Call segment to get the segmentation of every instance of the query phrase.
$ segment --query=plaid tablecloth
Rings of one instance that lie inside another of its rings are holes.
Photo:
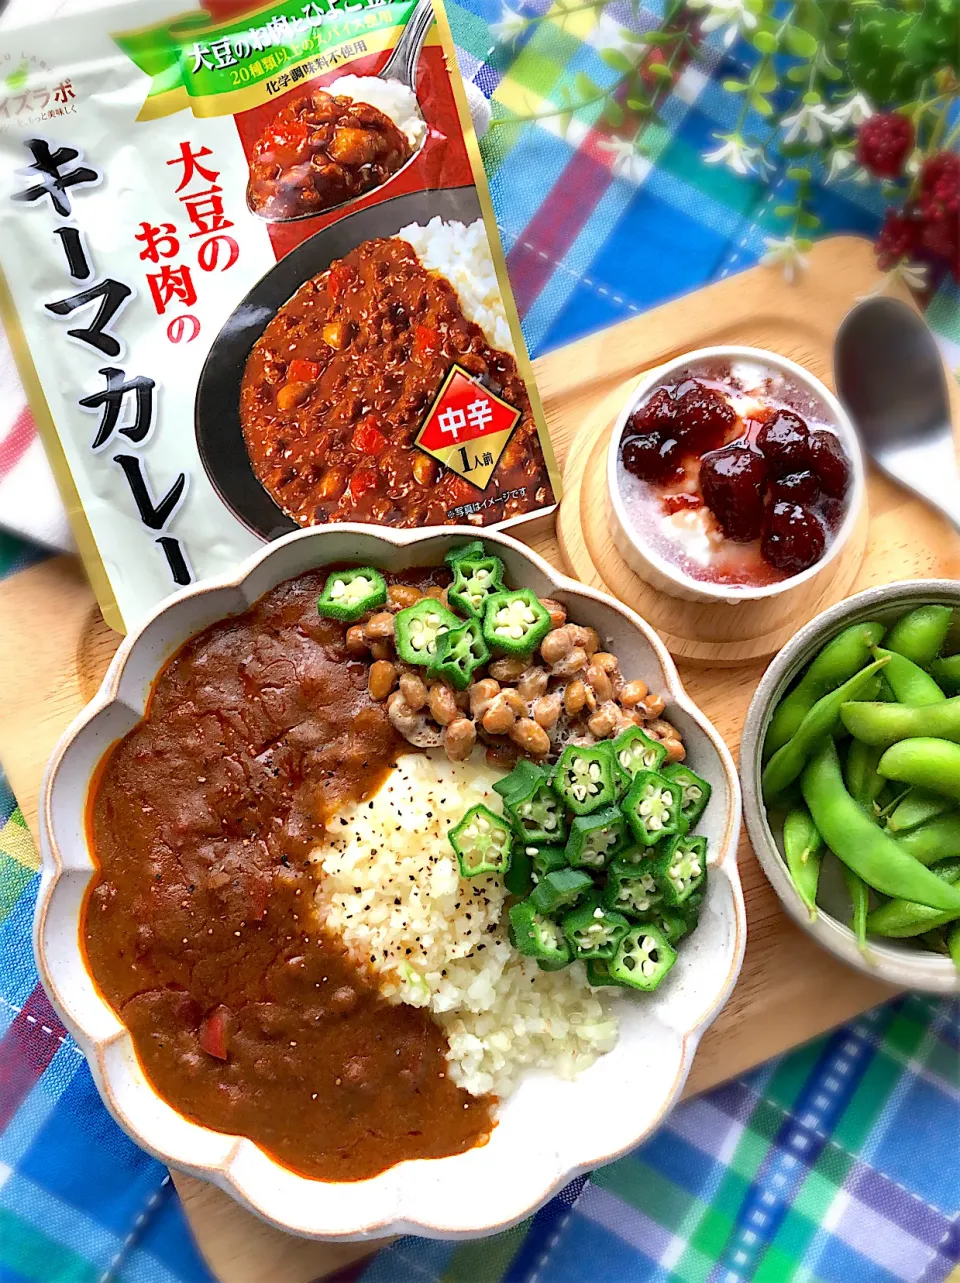
[[[909,996],[677,1110],[654,1138],[628,1157],[572,1184],[530,1221],[505,1234],[476,1243],[449,1244],[406,1237],[349,1273],[365,1283],[915,1283],[942,1283],[960,1256],[960,1003]],[[564,135],[556,119],[496,127],[483,144],[510,269],[530,348],[537,353],[754,263],[778,228],[773,210],[783,197],[782,173],[761,184],[706,165],[701,158],[715,130],[731,127],[738,107],[719,87],[728,56],[716,45],[701,66],[685,71],[665,107],[666,125],[650,132],[648,159],[626,158],[597,121],[574,120]],[[80,1054],[59,1024],[38,984],[28,943],[39,861],[11,795],[0,786],[0,1281],[47,1283],[206,1283],[210,1277],[193,1244],[167,1172],[125,1138],[105,1114]],[[450,9],[464,72],[491,100],[495,117],[541,112],[581,70],[602,86],[614,75],[598,51],[616,41],[618,23],[642,30],[656,26],[658,10],[569,0],[544,23],[527,23],[511,47],[496,46],[489,25],[503,19],[499,2],[473,0]],[[831,231],[871,231],[880,209],[869,189],[850,185],[819,194],[819,205]],[[951,286],[935,297],[927,315],[960,366],[960,305]],[[37,553],[0,535],[0,574],[12,574]],[[549,12],[545,0],[521,8],[526,18]]]

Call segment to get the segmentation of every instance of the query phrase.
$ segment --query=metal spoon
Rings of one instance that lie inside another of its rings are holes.
[[[416,72],[420,56],[428,31],[434,20],[433,0],[420,0],[407,22],[401,35],[391,55],[378,74],[378,78],[398,80],[416,94]]]
[[[878,297],[865,300],[847,315],[838,332],[834,350],[835,380],[838,394],[855,423],[866,451],[883,472],[939,509],[960,530],[960,471],[957,464],[947,388],[940,353],[927,325],[909,306],[893,298]]]
[[[416,78],[417,68],[427,34],[434,20],[433,0],[420,0],[410,16],[390,57],[374,78],[399,81],[416,95]],[[249,184],[247,194],[247,206],[251,213],[267,222],[293,222],[328,214],[356,200],[360,196],[351,196],[335,205],[284,218],[274,217],[262,208],[256,208],[252,201]],[[415,161],[423,147],[427,135],[426,130],[416,149],[403,165],[374,190],[382,190],[411,164]]]
[[[418,63],[426,37],[434,19],[433,0],[420,0],[387,62],[377,75],[382,79],[397,79],[407,86],[416,94],[416,75]],[[474,130],[478,138],[483,137],[490,125],[491,111],[489,103],[479,88],[470,81],[464,80],[463,85],[468,102]],[[456,76],[457,70],[453,68],[450,73]]]

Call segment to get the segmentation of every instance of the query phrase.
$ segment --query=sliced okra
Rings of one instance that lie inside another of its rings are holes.
[[[454,576],[453,581],[448,589],[448,600],[453,607],[478,620],[483,618],[487,598],[503,590],[504,563],[497,556],[465,555],[452,562]]]
[[[316,605],[319,615],[345,622],[352,622],[367,612],[385,604],[387,597],[387,586],[381,573],[372,567],[361,567],[330,573]]]
[[[588,815],[615,802],[618,794],[618,776],[610,743],[589,746],[569,745],[564,749],[554,769],[552,783],[555,792],[575,815]]]
[[[397,613],[394,622],[395,645],[400,659],[410,664],[431,666],[436,663],[439,639],[446,633],[459,627],[462,621],[434,598],[424,596],[413,605]]]
[[[622,984],[650,993],[657,988],[676,961],[677,953],[659,928],[648,923],[640,923],[630,928],[623,937],[609,966],[610,975]]]
[[[680,908],[703,887],[707,876],[707,842],[705,837],[690,834],[672,836],[655,855],[652,862],[657,881],[662,891],[665,904]]]
[[[442,633],[438,637],[436,658],[431,668],[431,674],[446,680],[457,690],[464,690],[469,686],[475,671],[489,660],[490,652],[483,638],[480,626],[476,619],[471,619]]]
[[[679,833],[686,827],[681,814],[679,785],[658,772],[642,770],[638,772],[622,804],[622,808],[635,838],[641,845],[652,846],[664,837]]]
[[[592,987],[621,986],[621,982],[612,976],[609,969],[609,960],[594,957],[587,960],[586,967],[588,982]]]
[[[568,867],[565,848],[557,845],[541,845],[526,848],[531,854],[534,880],[538,881],[547,874],[563,868]]]
[[[705,883],[700,889],[691,894],[685,902],[678,907],[688,924],[689,929],[693,929],[697,925],[705,893]]]
[[[589,875],[579,870],[565,868],[549,872],[541,878],[530,897],[530,902],[539,913],[546,914],[553,914],[574,904],[593,888],[593,882]]]
[[[621,773],[627,788],[639,770],[659,770],[667,755],[665,746],[649,737],[639,726],[633,726],[621,733],[613,742],[612,747],[617,766]]]
[[[558,924],[542,913],[530,898],[511,905],[509,912],[509,936],[514,946],[521,954],[534,958],[549,969],[559,969],[573,960],[570,947]]]
[[[651,924],[661,931],[671,946],[675,945],[692,930],[696,924],[695,920],[690,922],[679,909],[666,907],[661,904],[644,921]]]
[[[449,831],[448,838],[458,859],[461,875],[465,877],[472,877],[486,873],[505,873],[509,867],[513,841],[509,824],[481,803],[470,808],[457,825]]]
[[[673,763],[662,768],[662,775],[679,785],[681,792],[681,812],[689,831],[695,827],[702,815],[710,799],[712,788],[709,782],[698,775],[683,763]]]
[[[504,886],[511,895],[525,897],[529,895],[534,886],[533,875],[533,861],[529,852],[531,848],[524,848],[519,843],[515,843],[512,851],[508,868],[504,875]]]
[[[527,655],[537,647],[552,627],[551,615],[542,605],[533,590],[524,589],[512,592],[501,591],[487,597],[484,608],[483,625],[484,639],[493,650],[512,655]]]
[[[608,908],[636,919],[649,916],[663,899],[663,893],[649,861],[642,865],[621,863],[618,859],[609,867],[604,894],[604,901]]]
[[[596,958],[611,959],[630,925],[626,917],[605,907],[600,901],[598,896],[588,896],[584,902],[566,914],[561,921],[561,926],[575,958],[581,959]]]
[[[494,790],[500,795],[516,829],[526,843],[560,843],[565,841],[567,829],[566,819],[560,800],[550,786],[549,777],[546,771],[525,759],[520,759],[509,775],[493,784]]]
[[[572,821],[569,838],[565,849],[567,862],[571,867],[583,867],[595,871],[604,868],[626,843],[627,828],[625,818],[617,806],[612,805],[587,816],[578,816]]]
[[[481,540],[472,540],[449,549],[445,555],[444,560],[447,566],[454,568],[457,562],[466,557],[479,558],[487,555],[486,549]]]
[[[629,840],[627,846],[616,854],[616,862],[621,865],[646,865],[649,860],[650,852],[648,847],[638,845]],[[627,836],[632,839],[632,833]]]

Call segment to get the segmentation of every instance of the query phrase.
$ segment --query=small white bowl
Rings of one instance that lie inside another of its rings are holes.
[[[410,1232],[437,1238],[470,1237],[498,1231],[524,1218],[576,1173],[613,1160],[658,1127],[681,1092],[701,1035],[716,1017],[734,986],[743,958],[747,922],[735,856],[741,820],[739,783],[730,753],[711,724],[686,695],[665,646],[642,619],[604,594],[560,575],[524,545],[507,536],[463,527],[423,532],[344,524],[294,533],[263,548],[231,576],[198,584],[173,597],[122,642],[98,694],[62,737],[47,769],[41,803],[42,878],[35,921],[35,947],[41,979],[62,1020],[86,1055],[99,1090],[114,1118],[139,1144],[168,1164],[215,1183],[265,1219],[294,1234],[321,1239],[356,1239]],[[248,606],[280,582],[323,565],[346,561],[395,568],[440,563],[451,544],[479,535],[503,558],[512,582],[563,602],[577,621],[594,627],[629,672],[666,696],[666,713],[682,732],[691,764],[713,785],[713,795],[700,827],[709,839],[710,880],[701,918],[666,982],[651,996],[618,996],[619,1044],[572,1082],[542,1072],[528,1075],[502,1107],[489,1143],[458,1156],[402,1162],[373,1178],[345,1184],[315,1182],[281,1167],[247,1138],[219,1133],[182,1117],[154,1091],[139,1065],[129,1033],[99,993],[85,964],[79,937],[83,898],[96,868],[83,819],[91,781],[104,753],[141,719],[152,685],[165,662],[192,634]]]
[[[960,974],[950,958],[927,951],[910,940],[883,940],[869,936],[865,955],[860,951],[855,935],[841,918],[849,913],[849,900],[842,880],[826,878],[819,897],[819,911],[813,922],[791,880],[781,848],[768,820],[761,792],[762,746],[774,709],[795,677],[829,640],[851,624],[872,619],[889,622],[920,605],[935,603],[960,608],[960,582],[949,580],[903,581],[867,589],[821,613],[798,632],[773,660],[758,686],[746,716],[740,750],[740,769],[743,788],[745,819],[750,840],[764,872],[793,921],[839,959],[863,973],[896,986],[935,993],[960,993]]]
[[[865,494],[865,476],[862,454],[854,426],[840,403],[821,381],[793,361],[766,350],[742,346],[714,346],[689,352],[651,370],[640,380],[614,424],[607,457],[608,512],[614,544],[628,566],[646,582],[669,595],[686,600],[735,604],[777,597],[793,591],[823,573],[839,555],[855,527]],[[689,371],[695,378],[698,366],[719,361],[752,363],[782,374],[823,405],[825,421],[835,430],[851,462],[852,479],[847,498],[847,513],[824,557],[805,571],[773,584],[758,587],[722,585],[693,578],[651,546],[626,509],[618,480],[620,441],[628,418],[650,392],[660,385],[675,382],[679,371]]]

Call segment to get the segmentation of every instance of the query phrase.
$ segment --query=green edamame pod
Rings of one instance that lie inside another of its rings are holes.
[[[803,719],[795,734],[769,760],[763,771],[762,788],[764,799],[772,798],[799,776],[814,749],[823,737],[834,734],[840,723],[840,710],[843,704],[863,690],[887,661],[877,660],[858,671],[837,688],[817,701]]]
[[[865,683],[860,693],[859,702],[881,702],[880,697],[880,685],[883,675],[875,672]],[[849,733],[838,719],[834,729],[835,736],[844,737]]]
[[[823,841],[806,807],[801,805],[790,810],[785,818],[783,828],[784,857],[794,886],[808,910],[811,921],[815,920],[817,913],[816,897],[823,856]]]
[[[874,814],[874,806],[886,781],[877,773],[876,766],[883,751],[854,739],[847,750],[845,776],[848,791],[870,814]]]
[[[947,937],[947,945],[950,956],[957,970],[960,971],[960,926],[954,926],[949,933]]]
[[[940,910],[906,899],[891,899],[868,914],[866,929],[871,934],[900,938],[919,936],[952,922],[960,916],[960,910]],[[960,878],[960,860],[944,861],[937,869],[929,870],[930,875],[941,879],[944,884],[952,887]]]
[[[960,800],[960,745],[947,739],[919,736],[900,740],[886,749],[878,764],[878,771],[882,776]]]
[[[951,800],[913,788],[893,811],[887,820],[887,830],[898,836],[911,831],[931,820],[950,811],[952,807]]]
[[[930,664],[929,671],[936,681],[953,690],[960,689],[960,654],[938,659]]]
[[[888,780],[884,780],[882,790],[877,805],[877,813],[876,818],[886,826],[886,818],[907,796],[913,790],[909,787],[905,788]]]
[[[960,695],[939,703],[918,707],[905,707],[902,703],[890,704],[874,701],[852,701],[845,704],[840,713],[842,724],[857,739],[869,744],[886,748],[902,740],[924,737],[960,742]]]
[[[897,652],[883,648],[875,648],[873,653],[875,658],[887,657],[890,661],[884,672],[884,679],[889,685],[897,701],[901,704],[910,707],[919,707],[944,701],[946,697],[934,678],[913,662]]]
[[[823,740],[802,773],[802,790],[813,820],[828,847],[869,886],[890,897],[908,899],[939,909],[960,912],[960,889],[947,884],[917,861],[868,817],[862,808],[846,791],[835,745],[831,739]]]
[[[765,759],[771,756],[795,734],[807,713],[819,699],[838,687],[865,666],[871,659],[871,648],[879,643],[885,632],[885,626],[876,622],[866,622],[850,626],[829,642],[811,662],[795,686],[778,704],[766,734],[763,753]]]
[[[767,813],[772,827],[782,824],[786,814],[794,808],[804,804],[798,780],[785,789],[767,804]]]
[[[952,812],[933,819],[908,832],[896,835],[897,844],[917,861],[928,866],[940,860],[960,856],[960,815]]]
[[[844,864],[842,870],[844,879],[851,901],[852,910],[851,914],[850,927],[856,937],[859,950],[865,953],[867,942],[867,922],[869,911],[869,891],[865,882]]]
[[[921,667],[928,667],[937,656],[946,638],[952,617],[952,608],[944,605],[926,605],[909,612],[903,616],[894,624],[886,638],[886,649],[897,652]]]
[[[894,693],[882,673],[879,678],[879,687],[876,699],[882,702],[897,702]]]
[[[949,953],[942,929],[937,929],[923,934],[917,938],[924,946],[929,951],[944,955],[949,956]]]

